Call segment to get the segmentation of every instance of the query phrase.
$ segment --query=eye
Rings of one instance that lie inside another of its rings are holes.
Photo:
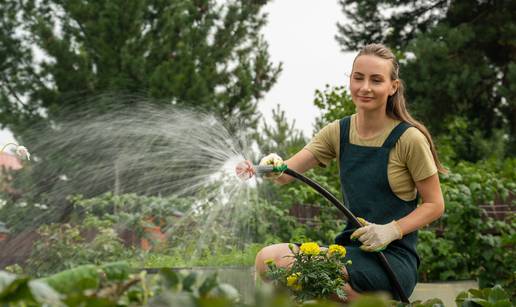
[[[356,80],[363,80],[363,77],[358,76],[354,76],[353,79]]]
[[[373,79],[372,81],[375,83],[380,83],[383,81],[379,79]]]

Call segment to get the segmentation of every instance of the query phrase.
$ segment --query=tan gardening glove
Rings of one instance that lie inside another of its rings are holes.
[[[271,166],[278,167],[284,164],[283,160],[280,156],[275,153],[271,153],[261,159],[259,163],[259,165]],[[282,175],[282,173],[269,173],[263,176],[266,178],[269,179],[275,179]]]
[[[393,241],[399,239],[403,237],[402,231],[396,221],[392,221],[392,222],[384,225],[380,225],[372,223],[366,222],[366,226],[361,227],[351,234],[351,240],[357,239],[363,243],[360,248],[365,251],[370,252],[376,252],[380,251],[384,249]]]

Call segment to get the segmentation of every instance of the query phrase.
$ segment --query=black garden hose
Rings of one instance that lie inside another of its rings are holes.
[[[344,206],[336,197],[327,190],[314,181],[303,175],[289,168],[285,168],[283,171],[284,173],[293,177],[303,182],[314,189],[318,192],[340,210],[354,226],[358,227],[362,226],[358,220],[349,209]],[[396,276],[383,252],[376,252],[378,259],[389,278],[391,282],[398,294],[400,299],[404,303],[410,303],[405,293],[401,287],[399,282]]]

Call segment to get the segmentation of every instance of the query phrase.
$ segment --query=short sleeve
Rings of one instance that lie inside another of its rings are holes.
[[[329,164],[332,159],[336,158],[337,154],[340,136],[340,123],[338,119],[322,128],[312,139],[304,148],[305,149],[311,152],[320,163],[321,166],[325,166]]]
[[[402,142],[402,146],[401,150],[408,169],[415,183],[416,182],[425,179],[437,173],[437,168],[431,151],[429,142],[423,133],[415,127],[411,127],[404,133],[400,139]]]

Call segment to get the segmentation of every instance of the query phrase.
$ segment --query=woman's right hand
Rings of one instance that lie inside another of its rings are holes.
[[[259,165],[266,166],[271,166],[278,167],[284,164],[286,164],[285,163],[281,157],[275,153],[271,153],[261,159],[259,163]],[[269,179],[275,179],[282,175],[282,173],[269,173],[263,176],[266,178]]]
[[[263,166],[271,165],[277,167],[283,165],[284,163],[283,159],[278,155],[275,153],[271,153],[261,159],[259,163],[259,165],[265,165]]]

